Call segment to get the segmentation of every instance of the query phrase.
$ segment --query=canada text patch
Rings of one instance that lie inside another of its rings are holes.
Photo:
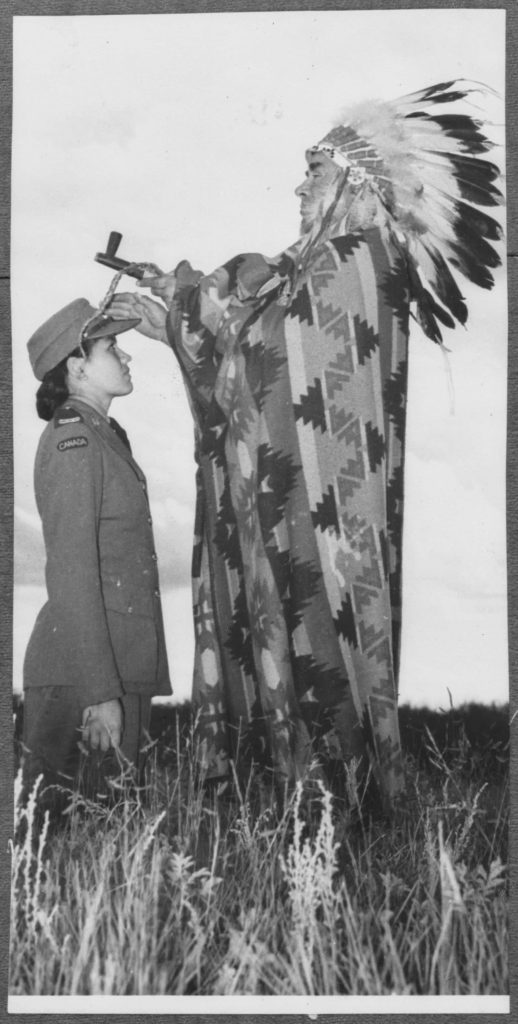
[[[77,436],[60,441],[57,445],[57,449],[62,452],[67,450],[72,449],[83,447],[88,445],[88,439],[84,436]]]

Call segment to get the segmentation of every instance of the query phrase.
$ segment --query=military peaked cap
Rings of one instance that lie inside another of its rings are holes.
[[[47,372],[55,367],[78,347],[82,340],[92,340],[107,336],[113,336],[127,331],[140,324],[140,319],[115,319],[107,314],[101,314],[84,297],[74,300],[54,314],[35,331],[27,345],[30,360],[34,374],[38,380],[42,380]]]

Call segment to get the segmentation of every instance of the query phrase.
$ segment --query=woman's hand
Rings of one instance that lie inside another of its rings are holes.
[[[167,342],[166,327],[167,309],[162,305],[143,295],[131,293],[116,293],[108,306],[108,313],[116,319],[123,319],[140,318],[141,322],[135,329],[140,333],[156,340]]]
[[[82,743],[93,750],[101,749],[105,753],[110,747],[119,748],[122,739],[123,715],[121,703],[118,699],[114,699],[84,708],[82,719]]]
[[[176,275],[174,271],[167,273],[162,273],[156,276],[146,276],[137,283],[137,288],[149,288],[151,292],[163,301],[168,308],[170,307],[176,287]]]

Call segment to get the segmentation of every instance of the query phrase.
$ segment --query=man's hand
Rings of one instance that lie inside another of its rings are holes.
[[[108,313],[116,319],[124,319],[141,318],[141,323],[134,329],[148,337],[167,343],[166,326],[167,311],[165,307],[146,296],[131,292],[125,293],[120,292],[115,294],[108,307]]]
[[[101,749],[104,753],[111,747],[118,748],[121,744],[123,724],[123,714],[120,700],[115,699],[87,707],[83,710],[82,723],[82,743],[93,750]]]
[[[149,288],[153,294],[162,300],[168,309],[170,308],[176,287],[176,275],[174,271],[167,273],[162,273],[156,276],[146,276],[137,283],[137,288]]]

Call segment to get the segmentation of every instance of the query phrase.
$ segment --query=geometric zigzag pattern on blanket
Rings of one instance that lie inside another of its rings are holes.
[[[285,272],[276,288],[238,300],[240,274],[263,284],[289,265],[289,252],[274,261],[252,254],[238,257],[179,295],[169,326],[170,340],[184,369],[196,426],[199,471],[193,575],[196,643],[194,697],[199,709],[201,745],[208,775],[225,776],[236,753],[269,765],[281,780],[293,780],[317,749],[336,763],[369,751],[387,800],[402,791],[402,771],[396,699],[401,594],[402,459],[404,436],[408,323],[408,280],[399,252],[374,228],[327,242],[286,301]]]

